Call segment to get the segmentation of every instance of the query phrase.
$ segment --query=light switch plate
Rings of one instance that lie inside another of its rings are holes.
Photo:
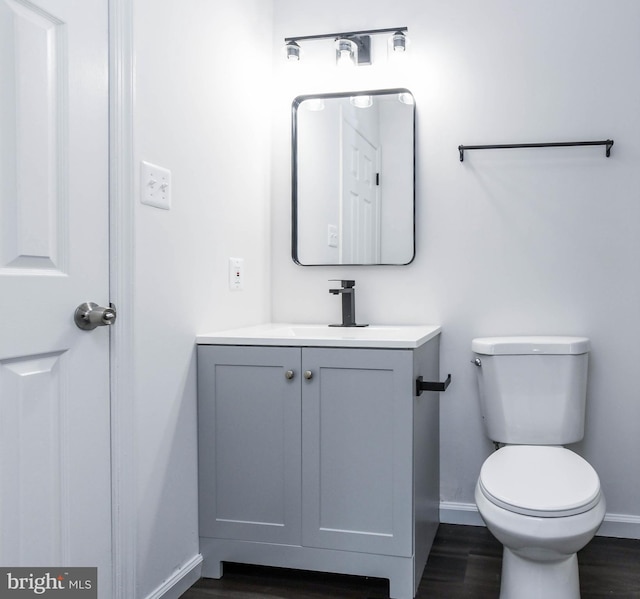
[[[338,228],[336,225],[328,224],[327,240],[327,244],[329,247],[336,248],[338,247]]]
[[[143,161],[141,162],[140,199],[141,203],[167,210],[171,209],[171,171],[165,168]]]

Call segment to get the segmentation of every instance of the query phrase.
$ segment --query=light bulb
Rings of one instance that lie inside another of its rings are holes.
[[[366,108],[371,107],[373,103],[373,99],[371,95],[361,95],[357,96],[350,96],[350,103],[354,106],[360,108]]]
[[[336,40],[335,44],[336,52],[336,64],[341,67],[348,66],[354,66],[357,62],[357,45],[351,40],[344,38]]]
[[[305,100],[301,105],[310,111],[320,111],[324,110],[325,106],[325,101],[321,98],[316,98]]]

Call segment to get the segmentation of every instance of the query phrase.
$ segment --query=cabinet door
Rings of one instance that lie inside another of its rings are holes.
[[[312,378],[302,381],[303,423],[303,544],[307,546],[405,556],[412,556],[412,523],[413,497],[412,474],[412,413],[413,397],[412,374],[412,352],[407,350],[330,349],[310,348],[302,351],[302,369],[312,372]]]
[[[213,346],[198,346],[198,355],[200,535],[204,537],[227,538],[265,542],[300,544],[301,449],[300,426],[301,413],[300,396],[300,348]],[[293,378],[286,378],[288,369],[294,372]]]

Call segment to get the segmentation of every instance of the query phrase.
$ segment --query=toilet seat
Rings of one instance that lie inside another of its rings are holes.
[[[492,454],[483,464],[479,479],[479,487],[485,497],[494,504],[509,511],[525,515],[550,518],[576,515],[592,509],[600,499],[600,483],[598,475],[588,462],[573,452],[563,447],[514,445],[504,447]]]

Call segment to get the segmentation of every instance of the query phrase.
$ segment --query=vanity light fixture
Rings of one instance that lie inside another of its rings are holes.
[[[347,38],[340,38],[335,41],[336,55],[336,65],[342,67],[355,66],[358,62],[358,58],[359,52],[357,43],[351,39]]]
[[[300,61],[300,53],[301,49],[299,45],[294,41],[290,41],[286,43],[285,48],[286,55],[288,60],[296,61]]]
[[[392,48],[394,52],[405,52],[407,47],[407,38],[402,30],[397,30],[394,34],[390,39]]]
[[[371,64],[371,36],[381,34],[392,34],[389,40],[389,46],[393,51],[402,52],[406,51],[408,39],[406,35],[408,27],[390,28],[304,36],[298,36],[284,38],[287,59],[295,61],[300,60],[300,49],[299,42],[327,39],[333,39],[334,41],[337,65],[351,64],[360,66]]]

